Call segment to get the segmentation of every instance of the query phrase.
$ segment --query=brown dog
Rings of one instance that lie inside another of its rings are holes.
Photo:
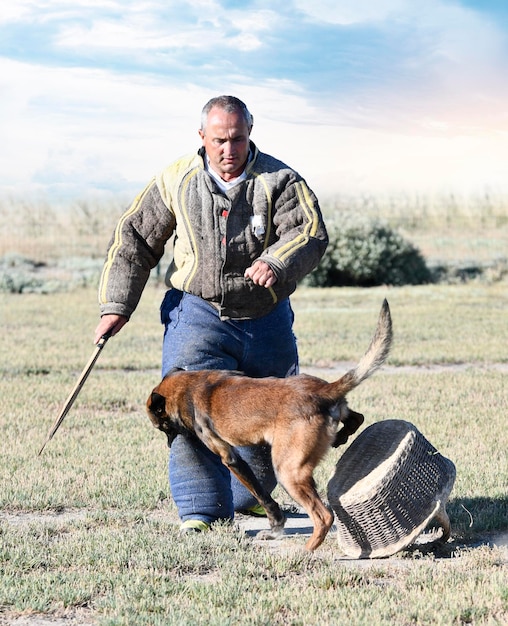
[[[388,302],[384,300],[375,334],[367,351],[355,368],[347,372],[337,381],[330,383],[312,376],[302,375],[285,378],[251,378],[232,371],[210,370],[187,371],[179,370],[169,373],[152,392],[147,402],[147,412],[153,424],[167,435],[169,446],[177,434],[195,434],[229,468],[265,508],[271,529],[261,533],[264,538],[275,538],[283,533],[285,518],[279,506],[261,486],[248,465],[233,447],[269,443],[274,468],[278,481],[295,501],[305,509],[314,524],[314,531],[305,546],[307,550],[315,550],[323,541],[333,522],[333,515],[319,498],[313,477],[313,471],[329,449],[346,442],[348,436],[356,431],[365,418],[347,407],[345,396],[382,365],[388,355],[392,338],[392,326]]]

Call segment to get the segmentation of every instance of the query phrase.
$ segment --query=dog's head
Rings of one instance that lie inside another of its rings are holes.
[[[168,439],[168,444],[170,447],[172,442],[178,433],[174,427],[166,411],[166,398],[162,395],[155,391],[152,391],[147,401],[146,406],[148,416],[154,426],[166,434]]]
[[[166,398],[155,391],[152,391],[146,403],[146,407],[149,418],[155,427],[161,430],[166,431],[168,427],[168,416],[166,412]]]

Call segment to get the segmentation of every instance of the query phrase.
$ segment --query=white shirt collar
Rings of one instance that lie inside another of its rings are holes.
[[[215,180],[219,187],[224,193],[228,190],[232,188],[243,181],[247,178],[247,172],[246,174],[247,164],[250,162],[252,155],[250,150],[249,153],[246,165],[242,173],[237,177],[229,181],[223,180],[220,176],[210,165],[210,160],[207,154],[205,160],[205,165],[206,169],[212,178]]]

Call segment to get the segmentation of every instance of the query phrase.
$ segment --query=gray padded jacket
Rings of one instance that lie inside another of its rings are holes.
[[[251,141],[252,158],[246,167],[246,180],[223,193],[205,169],[203,148],[197,153],[180,158],[158,174],[135,200],[119,221],[110,244],[99,287],[101,315],[113,313],[130,317],[138,303],[150,272],[161,260],[166,243],[174,235],[173,258],[166,275],[166,285],[199,296],[217,308],[222,318],[257,318],[270,312],[278,302],[291,294],[300,280],[317,266],[329,241],[316,197],[297,173],[279,160],[258,151]],[[259,287],[244,277],[244,272],[257,258],[265,261],[275,273],[278,281],[270,288]]]

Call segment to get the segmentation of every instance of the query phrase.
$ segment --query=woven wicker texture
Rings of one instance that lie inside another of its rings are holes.
[[[339,460],[334,473],[328,484],[328,500],[336,515],[337,535],[339,546],[346,555],[355,558],[374,558],[390,556],[411,544],[433,518],[443,527],[443,540],[449,537],[450,525],[445,506],[455,480],[456,471],[453,463],[439,453],[411,423],[401,420],[385,420],[372,425],[357,437]]]

